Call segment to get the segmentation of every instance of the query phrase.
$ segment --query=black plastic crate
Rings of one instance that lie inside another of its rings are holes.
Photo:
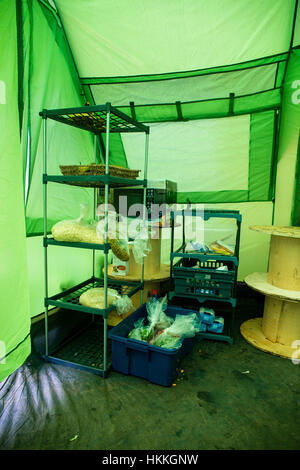
[[[172,267],[172,277],[174,281],[173,291],[173,295],[187,297],[203,296],[207,298],[221,299],[229,299],[233,297],[233,292],[236,276],[236,268],[232,262],[206,261],[198,261],[192,258],[182,258]],[[228,271],[222,270],[218,270],[218,267],[227,266]]]

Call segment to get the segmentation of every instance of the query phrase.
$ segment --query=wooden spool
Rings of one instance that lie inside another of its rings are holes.
[[[295,352],[294,342],[300,339],[300,227],[253,226],[249,229],[271,234],[269,265],[269,273],[253,273],[245,278],[245,282],[252,288],[266,295],[263,318],[250,320],[241,325],[241,333],[245,339],[258,348],[283,357],[291,358]]]
[[[160,271],[161,259],[161,238],[157,239],[151,239],[151,251],[145,259],[144,264],[144,277],[150,277]],[[130,249],[129,270],[127,275],[139,278],[141,275],[141,265],[136,262],[132,253],[132,249]]]

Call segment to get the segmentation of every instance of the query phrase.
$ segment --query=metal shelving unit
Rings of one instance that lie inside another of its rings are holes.
[[[144,265],[142,265],[140,282],[118,281],[112,281],[108,279],[108,254],[110,247],[107,234],[108,224],[108,201],[109,187],[140,185],[144,186],[144,207],[146,200],[147,172],[148,166],[149,128],[116,109],[109,102],[104,105],[50,110],[44,109],[40,114],[43,119],[44,150],[43,159],[44,207],[44,236],[43,240],[44,252],[45,284],[45,349],[44,360],[81,369],[106,377],[110,367],[108,363],[107,318],[110,312],[116,307],[107,305],[107,289],[112,288],[118,291],[121,295],[126,295],[130,297],[140,290],[141,294],[141,304],[143,297],[144,275]],[[105,186],[105,240],[103,244],[59,242],[47,236],[47,187],[48,183],[55,183],[94,188],[94,218],[96,209],[96,188]],[[95,161],[96,155],[97,137],[101,134],[105,134],[105,174],[95,176],[89,175],[75,176],[47,175],[47,118],[94,133]],[[92,273],[91,278],[67,290],[51,296],[48,295],[48,255],[47,250],[49,245],[93,250]],[[145,133],[144,175],[142,180],[109,176],[109,155],[110,133],[119,133],[122,132],[140,132]],[[80,311],[91,315],[92,321],[86,329],[71,337],[53,351],[49,351],[48,310],[49,305],[67,309]],[[85,307],[79,303],[80,294],[93,287],[104,287],[104,308],[100,309]],[[95,277],[95,250],[101,250],[104,254],[104,279]],[[100,316],[103,317],[103,337],[99,336],[99,326],[94,319]],[[146,221],[146,211],[144,211],[142,220]]]
[[[171,290],[169,294],[170,301],[174,297],[182,297],[188,299],[196,299],[201,305],[205,302],[220,302],[231,305],[231,323],[225,322],[223,334],[207,332],[200,333],[198,337],[225,341],[231,344],[233,343],[233,338],[232,334],[234,322],[236,303],[236,286],[239,261],[240,235],[242,217],[239,211],[219,210],[210,210],[198,211],[194,209],[172,211],[171,216],[171,253],[170,257],[171,285]],[[207,251],[202,253],[196,252],[186,252],[185,227],[185,216],[200,217],[205,221],[211,218],[216,218],[235,219],[236,223],[236,230],[235,249],[232,256],[218,254],[212,251]],[[174,234],[175,218],[178,215],[183,217],[183,222],[182,245],[176,250],[174,250]],[[184,262],[191,259],[199,262],[199,266],[195,268],[184,266]],[[217,267],[223,265],[228,267],[228,271],[218,271]],[[175,258],[178,261],[174,264]]]

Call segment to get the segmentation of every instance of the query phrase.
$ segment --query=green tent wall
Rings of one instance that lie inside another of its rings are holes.
[[[300,206],[300,171],[297,162],[300,116],[300,11],[297,0],[213,0],[207,2],[196,0],[182,0],[142,2],[138,0],[85,0],[19,0],[13,1],[1,0],[0,26],[5,32],[10,27],[9,42],[15,62],[3,55],[1,63],[1,77],[13,77],[12,99],[19,108],[10,107],[5,117],[5,127],[21,122],[21,144],[18,131],[8,142],[14,159],[0,161],[4,169],[13,164],[15,178],[23,178],[11,200],[21,211],[18,215],[18,242],[23,251],[15,268],[15,279],[20,281],[26,300],[22,309],[15,308],[16,325],[21,320],[23,338],[28,332],[28,315],[34,316],[43,310],[42,197],[42,143],[41,120],[38,113],[41,109],[83,105],[87,101],[98,104],[108,101],[124,112],[151,126],[149,171],[152,178],[164,176],[178,181],[178,202],[204,203],[209,207],[239,209],[243,215],[239,280],[252,271],[265,271],[268,260],[269,237],[250,231],[247,227],[252,224],[283,224],[298,223]],[[48,127],[50,172],[59,173],[59,164],[94,161],[94,145],[91,136],[77,129],[68,129],[53,121]],[[49,292],[54,293],[84,279],[89,272],[90,256],[77,250],[66,253],[53,250],[50,267]],[[77,218],[80,202],[92,203],[92,192],[86,189],[49,185],[49,231],[55,222],[64,218]],[[139,157],[143,142],[128,135],[114,135],[111,144],[111,163],[140,168]],[[3,219],[3,240],[8,239],[16,221],[14,208]],[[14,320],[4,336],[13,340],[14,348],[22,338],[15,336]],[[163,261],[168,261],[169,240],[163,240]],[[104,142],[98,141],[97,160],[103,158]],[[98,268],[100,274],[102,261],[99,255]],[[25,222],[27,241],[23,231]]]
[[[1,204],[0,219],[0,257],[1,261],[0,276],[1,293],[0,298],[0,382],[23,363],[30,352],[30,335],[29,290],[27,268],[26,239],[23,197],[22,167],[18,105],[18,68],[16,22],[16,6],[14,2],[2,1],[0,5],[0,62],[1,66],[0,87],[0,126],[1,130],[0,149],[0,200]]]

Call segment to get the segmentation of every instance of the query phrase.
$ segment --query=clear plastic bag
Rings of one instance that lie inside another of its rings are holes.
[[[96,221],[89,222],[88,219],[89,207],[85,204],[80,204],[80,215],[78,219],[72,220],[63,220],[55,224],[51,229],[52,233],[54,239],[58,241],[78,242],[95,243],[103,243],[103,238],[96,230]]]
[[[97,288],[92,288],[86,291],[81,295],[79,299],[79,303],[87,307],[103,309],[105,308],[105,291],[104,287],[95,287]],[[133,307],[133,304],[130,298],[126,295],[123,296],[119,294],[117,290],[108,287],[107,292],[107,305],[108,307],[112,305],[115,306],[118,313],[120,315],[128,313]]]
[[[148,226],[147,222],[142,222],[139,227],[139,231],[135,234],[134,240],[132,243],[132,252],[136,263],[138,264],[142,264],[145,257],[147,257],[149,253],[150,253],[152,249],[151,244],[149,238]]]
[[[167,296],[159,299],[153,298],[146,303],[148,325],[144,326],[144,319],[138,320],[134,326],[135,328],[130,332],[128,337],[136,339],[144,338],[140,340],[151,342],[151,339],[161,330],[168,327],[173,323],[173,319],[165,314],[165,311],[167,307]]]
[[[152,343],[153,345],[166,348],[179,348],[181,345],[184,338],[189,338],[194,337],[197,333],[201,331],[201,320],[196,313],[192,313],[185,315],[176,315],[174,322],[160,334],[158,335]]]
[[[173,319],[165,314],[165,311],[167,307],[167,294],[166,296],[158,299],[154,298],[147,302],[146,306],[148,315],[149,328],[153,330],[161,330],[169,327],[173,323]]]
[[[112,303],[116,308],[117,312],[120,316],[127,313],[132,309],[133,309],[133,304],[131,298],[126,295],[120,296],[122,295],[115,295],[115,299]]]
[[[144,318],[141,318],[135,322],[134,325],[134,329],[132,329],[128,335],[128,338],[137,340],[147,342],[149,341],[152,335],[152,333],[147,326],[144,325]]]
[[[148,256],[152,249],[151,245],[149,240],[139,239],[137,239],[133,241],[132,246],[132,252],[136,263],[138,264],[142,264],[144,259]]]

